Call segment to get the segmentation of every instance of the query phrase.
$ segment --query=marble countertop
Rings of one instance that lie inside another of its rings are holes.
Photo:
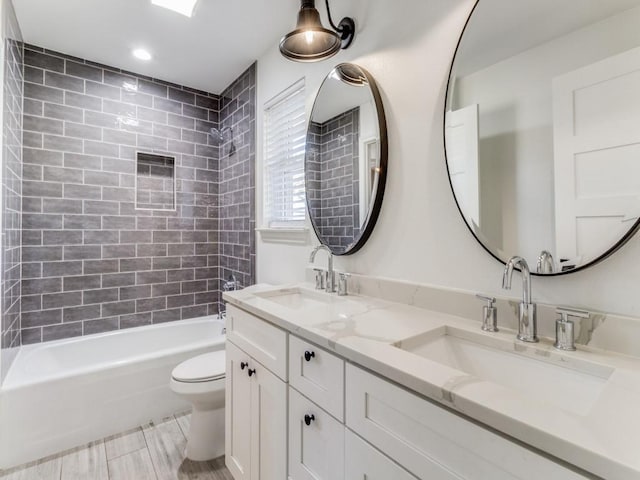
[[[640,360],[609,352],[579,347],[577,352],[559,352],[547,339],[535,344],[527,344],[517,341],[513,331],[504,329],[494,333],[482,332],[477,321],[413,306],[359,295],[340,297],[313,290],[310,284],[286,286],[256,285],[239,291],[223,293],[224,300],[304,339],[310,341],[409,389],[538,449],[596,475],[610,480],[640,478]],[[527,396],[520,390],[481,379],[399,348],[404,340],[444,328],[454,329],[462,335],[482,336],[484,342],[520,356],[531,357],[600,378],[603,385],[595,398],[575,405],[555,397],[553,391],[535,392]],[[293,292],[303,291],[321,300],[303,305],[283,305],[269,298],[269,294],[280,295],[285,288]]]

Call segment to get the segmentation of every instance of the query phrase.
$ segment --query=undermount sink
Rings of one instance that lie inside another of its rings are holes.
[[[292,309],[300,309],[317,307],[333,303],[338,300],[334,297],[321,291],[317,292],[312,290],[308,290],[297,287],[289,288],[263,292],[256,293],[256,296],[264,299]]]
[[[579,415],[586,415],[594,405],[613,371],[612,367],[570,358],[562,354],[552,354],[547,350],[533,346],[524,346],[499,338],[495,338],[447,326],[443,326],[420,335],[398,342],[393,346],[460,371],[484,381],[488,381],[517,391],[529,399],[545,403]]]

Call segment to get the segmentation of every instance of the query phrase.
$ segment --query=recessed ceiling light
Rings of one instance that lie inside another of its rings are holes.
[[[186,16],[191,17],[193,13],[194,7],[198,0],[151,0],[151,4],[165,8]]]
[[[140,48],[132,50],[132,54],[138,59],[146,61],[151,60],[152,56],[147,50]]]

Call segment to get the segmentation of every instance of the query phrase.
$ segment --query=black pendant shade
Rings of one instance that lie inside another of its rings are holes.
[[[282,55],[291,60],[301,62],[312,62],[322,60],[333,56],[342,48],[347,48],[351,43],[355,29],[354,21],[350,18],[344,18],[336,28],[332,23],[327,0],[328,19],[336,31],[323,28],[319,13],[315,6],[315,0],[301,0],[301,8],[298,14],[298,19],[296,29],[286,35],[281,39],[279,48]]]

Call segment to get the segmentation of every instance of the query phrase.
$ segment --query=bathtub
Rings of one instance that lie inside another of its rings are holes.
[[[50,342],[22,347],[16,357],[0,390],[0,469],[4,469],[112,435],[190,408],[189,404],[172,392],[169,387],[170,373],[177,364],[195,355],[225,348],[224,323],[213,316],[199,318]]]

